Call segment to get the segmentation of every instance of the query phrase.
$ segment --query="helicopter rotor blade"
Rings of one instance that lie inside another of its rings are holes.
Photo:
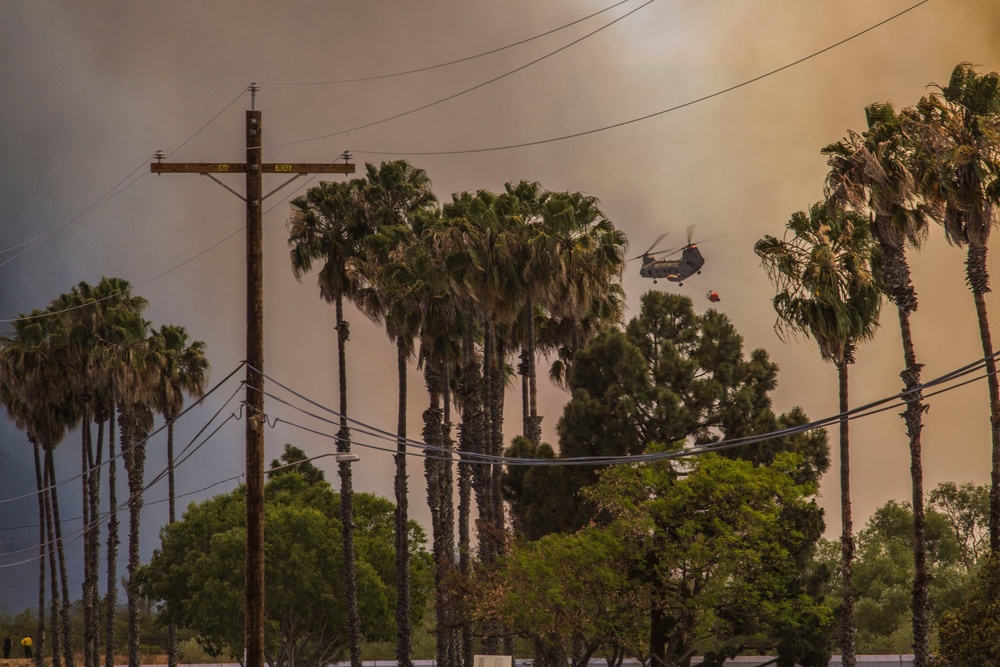
[[[696,245],[710,241],[729,235],[730,231],[726,233],[720,234],[705,238],[700,240],[693,243],[689,243],[689,245]]]
[[[637,256],[630,259],[629,261],[635,260],[647,255],[651,254],[651,251],[671,232],[664,232],[656,238],[649,248],[643,253]]]
[[[650,253],[646,253],[650,256],[653,257],[664,255],[664,259],[671,256],[676,254],[684,250],[687,246],[682,247],[669,249]]]
[[[687,226],[686,230],[687,244],[691,246],[694,231],[696,227],[696,223]]]

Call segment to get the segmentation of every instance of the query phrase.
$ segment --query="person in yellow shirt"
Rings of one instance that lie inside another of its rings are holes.
[[[21,644],[24,650],[25,658],[32,658],[32,640],[30,636],[26,636],[21,640]]]

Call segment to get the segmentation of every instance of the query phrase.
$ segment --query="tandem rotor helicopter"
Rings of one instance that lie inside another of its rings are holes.
[[[641,277],[653,279],[654,285],[660,278],[664,278],[683,287],[683,281],[696,274],[700,274],[706,260],[696,245],[719,237],[714,237],[697,242],[692,241],[695,225],[687,227],[687,244],[681,247],[658,251],[654,250],[659,244],[670,232],[662,233],[645,252],[633,259],[642,259],[642,264],[639,272]],[[710,291],[705,296],[714,303],[722,299],[716,291]],[[679,252],[681,257],[677,259],[669,259]],[[660,255],[665,255],[660,260],[656,257]]]

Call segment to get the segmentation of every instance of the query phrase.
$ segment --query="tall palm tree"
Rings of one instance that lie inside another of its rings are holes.
[[[427,498],[431,516],[433,551],[435,566],[435,609],[437,648],[437,663],[443,667],[458,667],[461,659],[460,637],[455,630],[457,618],[453,609],[454,599],[446,585],[455,567],[455,535],[454,528],[452,446],[450,434],[451,370],[460,360],[461,332],[466,324],[461,318],[440,262],[417,231],[417,242],[410,246],[408,266],[411,277],[402,291],[419,313],[420,334],[420,353],[418,367],[422,369],[430,404],[424,412],[423,439],[429,446],[425,451],[425,477],[427,481]]]
[[[31,315],[21,317],[13,323],[14,335],[3,338],[3,353],[0,359],[0,376],[5,377],[5,403],[17,426],[26,432],[36,454],[36,478],[40,500],[41,543],[49,557],[52,655],[53,665],[66,661],[68,667],[72,666],[68,583],[58,511],[58,496],[55,481],[52,452],[62,440],[68,427],[79,420],[79,415],[67,392],[70,383],[65,366],[65,349],[55,314],[51,309],[46,311],[32,311]],[[44,579],[40,583],[40,603],[44,605]],[[37,653],[42,654],[44,649],[39,645]],[[41,606],[38,617],[43,618]]]
[[[357,276],[347,271],[350,260],[359,255],[361,243],[371,232],[359,201],[361,181],[357,179],[347,182],[325,182],[308,190],[307,194],[292,201],[292,210],[287,226],[289,235],[290,257],[293,274],[299,279],[311,270],[314,262],[323,262],[317,279],[322,298],[335,306],[337,341],[339,403],[340,424],[337,436],[337,452],[350,453],[350,432],[347,421],[348,407],[346,359],[346,343],[349,338],[349,324],[344,317],[344,298],[352,298],[357,286]],[[349,647],[352,667],[362,667],[360,619],[358,613],[354,537],[352,472],[349,463],[339,463],[345,587],[345,602],[347,609]]]
[[[448,269],[454,292],[462,310],[481,327],[482,356],[477,368],[474,329],[467,329],[463,353],[464,367],[461,394],[463,421],[462,435],[470,452],[489,453],[493,437],[495,407],[486,402],[494,395],[494,370],[499,371],[494,345],[496,328],[512,322],[520,308],[520,266],[509,258],[520,256],[519,241],[497,195],[483,190],[474,193],[466,192],[453,196],[453,200],[444,207],[445,243],[449,250]],[[496,515],[493,474],[484,466],[476,466],[472,472],[475,495],[480,518],[480,553],[488,562],[496,550],[502,518]]]
[[[12,339],[4,338],[0,340],[0,401],[4,406],[8,415],[18,429],[24,431],[33,450],[36,482],[36,493],[39,517],[39,572],[37,622],[34,661],[36,667],[42,667],[44,655],[45,605],[45,581],[46,567],[45,560],[50,547],[46,536],[47,520],[45,493],[40,448],[36,437],[32,420],[32,412],[24,398],[26,389],[19,383],[13,381],[15,377],[25,380],[25,376],[11,373],[11,364],[17,363],[16,359],[20,352],[17,348],[23,341],[16,336]],[[19,319],[14,325],[15,332],[23,322]]]
[[[174,423],[183,408],[184,394],[198,398],[204,395],[208,383],[209,363],[205,355],[205,342],[196,340],[188,344],[189,338],[184,326],[164,325],[149,337],[153,363],[157,366],[156,381],[152,388],[154,404],[167,423],[168,523],[175,523],[174,430]],[[177,667],[177,645],[176,628],[171,622],[167,629],[167,654],[169,667]]]
[[[523,180],[515,184],[505,183],[505,194],[500,199],[513,232],[520,237],[517,246],[520,256],[513,259],[521,268],[521,284],[524,306],[519,318],[519,328],[522,333],[520,342],[521,352],[518,371],[522,378],[522,433],[537,446],[541,439],[541,419],[537,411],[536,336],[535,328],[538,302],[545,294],[552,272],[550,250],[544,242],[546,230],[543,212],[545,203],[551,194],[538,183]]]
[[[922,151],[922,191],[936,206],[939,221],[943,223],[948,242],[967,249],[966,280],[973,296],[986,363],[990,405],[992,476],[990,499],[990,544],[993,551],[1000,551],[1000,388],[984,294],[990,292],[987,253],[990,231],[1000,218],[1000,77],[996,72],[978,75],[969,63],[961,63],[954,68],[948,85],[923,98],[918,105],[919,119],[917,123]]]
[[[788,224],[785,238],[781,240],[768,235],[756,243],[755,252],[760,256],[777,292],[773,302],[778,318],[776,329],[780,335],[800,332],[810,336],[817,342],[823,360],[832,362],[838,371],[840,415],[840,478],[842,530],[841,555],[842,603],[840,618],[840,645],[843,665],[856,666],[854,606],[852,568],[854,549],[850,486],[849,430],[847,415],[849,408],[848,383],[848,365],[854,362],[853,353],[857,344],[873,337],[877,328],[882,296],[872,269],[876,249],[866,220],[859,215],[839,210],[827,202],[814,204],[808,214],[800,211],[794,214]]]
[[[118,359],[114,370],[116,393],[118,397],[118,420],[122,458],[125,466],[129,492],[128,504],[129,520],[126,593],[128,618],[128,667],[140,667],[140,613],[141,597],[138,580],[141,510],[143,505],[144,477],[147,439],[153,425],[153,392],[158,383],[156,359],[151,355],[148,333],[151,324],[138,315],[133,320],[130,338],[131,343],[124,356]]]
[[[862,134],[850,132],[846,138],[823,149],[831,169],[827,177],[827,197],[835,202],[842,203],[869,215],[872,234],[878,244],[882,261],[881,267],[885,293],[897,308],[903,345],[905,367],[902,373],[907,406],[903,414],[909,440],[911,467],[911,494],[914,517],[914,580],[911,606],[916,667],[926,667],[929,659],[929,611],[928,596],[929,578],[927,570],[921,434],[924,406],[920,377],[922,364],[918,363],[911,332],[910,319],[918,304],[905,253],[906,247],[918,248],[927,235],[928,213],[926,205],[918,198],[911,163],[914,146],[904,131],[901,115],[911,116],[910,110],[898,116],[890,104],[876,103],[865,108],[869,128]]]
[[[397,595],[397,662],[402,667],[412,666],[412,631],[410,615],[410,552],[408,530],[406,391],[408,361],[413,353],[413,340],[419,332],[420,318],[419,302],[408,295],[414,276],[406,253],[413,241],[413,219],[435,209],[437,203],[427,173],[403,160],[375,164],[367,164],[361,191],[362,210],[373,233],[366,240],[357,262],[350,267],[362,274],[353,300],[365,314],[376,323],[384,323],[389,336],[395,343],[397,350],[398,395],[396,468],[394,485],[396,504],[395,514]]]
[[[93,370],[91,374],[96,408],[95,415],[99,420],[108,420],[108,502],[109,512],[106,563],[106,594],[104,600],[105,667],[114,667],[116,655],[116,614],[118,599],[118,580],[117,567],[118,545],[117,456],[115,450],[118,421],[115,417],[123,400],[129,400],[135,378],[134,367],[137,349],[145,340],[149,325],[142,316],[148,305],[147,300],[133,294],[129,281],[114,277],[103,277],[99,283],[91,289],[84,282],[78,285],[82,298],[92,301],[90,328],[96,341]],[[138,617],[130,627],[129,637],[130,643],[138,643]],[[98,478],[94,477],[92,506],[97,507],[99,488],[96,484]],[[95,553],[93,564],[96,588],[97,557]],[[92,640],[96,643],[98,634],[94,630]],[[121,446],[124,460],[126,447]],[[97,624],[96,616],[92,625]]]

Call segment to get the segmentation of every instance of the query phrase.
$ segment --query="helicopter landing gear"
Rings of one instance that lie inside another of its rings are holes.
[[[700,270],[696,272],[698,273],[696,274],[701,275],[702,271]]]
[[[655,279],[653,279],[653,283],[656,284],[657,284],[658,281]]]

